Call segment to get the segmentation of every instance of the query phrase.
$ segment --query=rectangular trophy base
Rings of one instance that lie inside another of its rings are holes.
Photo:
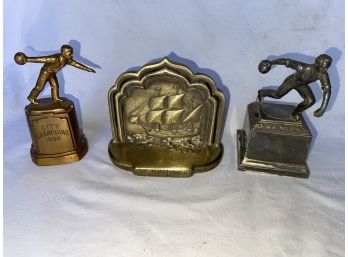
[[[63,164],[78,161],[87,153],[88,149],[87,139],[85,137],[79,127],[73,102],[66,98],[62,98],[62,101],[54,101],[50,98],[38,99],[38,104],[30,104],[26,106],[25,110],[29,128],[31,133],[32,143],[30,153],[34,163],[41,166]]]
[[[237,131],[237,139],[238,169],[243,171],[262,172],[273,174],[297,177],[308,178],[310,173],[306,161],[312,136],[301,114],[299,119],[294,119],[291,114],[295,106],[283,104],[265,103],[259,103],[255,102],[248,105],[243,129]]]
[[[279,175],[296,177],[305,178],[309,177],[310,172],[306,163],[302,164],[292,164],[276,162],[273,162],[258,160],[249,159],[245,157],[246,148],[245,141],[245,130],[237,130],[237,147],[238,169],[247,172],[262,172],[266,173]]]

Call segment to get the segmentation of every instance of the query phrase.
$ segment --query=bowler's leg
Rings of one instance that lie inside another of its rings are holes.
[[[42,91],[43,90],[46,83],[48,79],[45,73],[46,72],[41,71],[38,78],[37,82],[35,86],[31,91],[27,99],[34,104],[38,104],[37,100],[36,102],[38,96]]]
[[[58,81],[56,75],[52,75],[49,80],[49,81],[51,88],[51,94],[53,101],[61,101],[63,100],[59,98],[59,88]]]
[[[262,89],[258,91],[258,100],[260,101],[262,97],[270,97],[275,99],[279,99],[285,95],[290,91],[295,88],[296,84],[296,82],[294,79],[293,75],[287,77],[284,81],[276,90],[268,89]]]
[[[297,106],[293,112],[293,116],[296,117],[298,117],[300,113],[301,113],[312,106],[315,102],[315,97],[312,91],[309,87],[308,85],[302,85],[295,88],[304,100]]]

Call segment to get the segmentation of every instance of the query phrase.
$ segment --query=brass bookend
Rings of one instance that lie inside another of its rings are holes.
[[[113,136],[108,149],[111,160],[116,166],[132,172],[137,175],[154,176],[189,177],[195,173],[211,170],[219,164],[223,153],[223,148],[220,142],[223,124],[224,102],[224,95],[219,90],[211,78],[202,74],[194,74],[190,69],[183,65],[175,63],[166,58],[159,62],[143,66],[138,72],[127,72],[121,75],[109,92],[109,109]]]
[[[68,163],[80,160],[87,152],[88,148],[86,139],[80,130],[77,119],[74,104],[73,102],[66,98],[62,97],[62,101],[57,101],[55,102],[48,98],[39,99],[37,105],[32,103],[26,106],[25,111],[32,139],[31,151],[30,151],[33,162],[38,165],[51,165]]]
[[[261,103],[255,102],[248,105],[243,130],[237,130],[237,137],[238,169],[246,171],[251,171],[264,172],[282,175],[301,177],[305,178],[309,176],[309,170],[307,166],[306,161],[312,137],[304,119],[301,113],[298,120],[291,119],[291,114],[296,106],[270,103]]]

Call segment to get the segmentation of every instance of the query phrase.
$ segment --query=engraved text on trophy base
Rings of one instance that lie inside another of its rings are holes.
[[[54,154],[64,152],[73,151],[74,147],[68,123],[65,118],[56,118],[50,117],[48,118],[41,119],[32,122],[36,138],[40,152],[47,154]]]

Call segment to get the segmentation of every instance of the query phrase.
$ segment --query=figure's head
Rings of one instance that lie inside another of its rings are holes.
[[[73,57],[73,48],[71,46],[67,45],[63,45],[61,48],[61,53],[64,58],[68,59],[72,59]]]
[[[328,55],[324,54],[320,54],[315,60],[315,64],[319,72],[326,72],[330,66],[332,62],[332,58]]]

